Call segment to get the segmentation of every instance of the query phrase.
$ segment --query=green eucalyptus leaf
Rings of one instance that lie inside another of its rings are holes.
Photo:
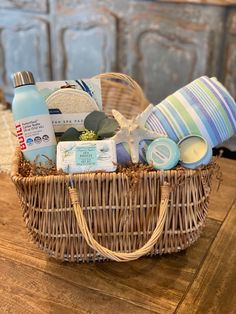
[[[72,127],[72,128],[67,129],[60,138],[59,141],[78,141],[81,134],[81,132],[80,132],[76,129]]]
[[[87,115],[84,121],[84,125],[85,129],[95,131],[93,132],[97,132],[100,124],[102,120],[106,118],[106,114],[104,112],[100,111],[94,111]]]
[[[119,125],[118,125],[117,121],[113,118],[105,118],[99,123],[99,127],[97,133],[98,137],[102,139],[112,137],[114,134],[115,136],[115,131],[116,131]]]

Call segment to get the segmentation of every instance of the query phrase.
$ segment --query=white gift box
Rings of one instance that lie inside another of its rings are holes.
[[[59,142],[57,146],[57,170],[61,169],[67,173],[79,173],[100,171],[111,172],[116,170],[117,166],[116,146],[113,140],[107,139],[109,140],[85,141],[69,141]]]

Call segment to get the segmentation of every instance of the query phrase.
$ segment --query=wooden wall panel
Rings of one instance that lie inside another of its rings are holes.
[[[114,71],[116,68],[116,42],[117,38],[116,19],[108,10],[97,10],[90,8],[84,8],[75,13],[70,11],[68,15],[60,15],[55,18],[55,32],[53,32],[55,40],[54,50],[59,52],[54,57],[54,61],[53,66],[55,79],[67,79],[89,77],[102,72]]]
[[[228,16],[227,25],[227,34],[225,44],[224,65],[224,83],[227,88],[231,93],[234,98],[236,98],[236,66],[235,68],[236,62],[236,10],[234,9],[235,10],[231,10]]]
[[[54,79],[64,79],[89,77],[100,72],[113,71],[124,72],[131,75],[141,84],[150,100],[155,103],[200,75],[216,76],[224,81],[235,96],[235,76],[232,66],[235,61],[234,43],[236,23],[234,7],[186,3],[174,3],[154,1],[122,0],[117,1],[107,0],[39,0],[35,1],[21,0],[17,2],[10,0],[3,0],[0,4],[0,85],[5,88],[9,95],[13,95],[13,90],[10,84],[10,75],[17,69],[22,70],[27,69],[33,71],[37,80]],[[225,42],[225,31],[229,33]],[[227,25],[227,11],[230,13]],[[23,46],[27,47],[25,52]]]
[[[35,1],[29,0],[1,0],[0,3],[0,8],[13,9],[15,9],[19,11],[28,11],[40,13],[44,13],[48,12],[48,0],[33,0]]]
[[[49,31],[48,20],[27,14],[27,15],[20,16],[14,13],[10,13],[0,18],[0,85],[4,87],[6,92],[12,93],[12,82],[11,77],[14,72],[24,70],[31,70],[34,74],[35,80],[48,80],[51,78],[50,63]]]
[[[207,30],[205,25],[188,23],[188,29],[185,23],[180,23],[174,20],[163,18],[156,14],[148,14],[148,18],[144,15],[136,16],[131,22],[131,26],[129,30],[130,36],[130,40],[128,50],[133,52],[128,55],[127,69],[129,73],[138,78],[145,90],[149,99],[155,103],[161,100],[177,89],[185,85],[194,79],[206,73],[208,65],[207,62],[211,49],[209,44],[211,34]]]

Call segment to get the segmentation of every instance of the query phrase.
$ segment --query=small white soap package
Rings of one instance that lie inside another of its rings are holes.
[[[108,139],[107,140],[87,141],[67,141],[59,142],[57,146],[57,170],[61,169],[67,173],[74,173],[95,172],[99,171],[112,172],[116,170],[117,166],[116,144],[115,144],[114,140]]]

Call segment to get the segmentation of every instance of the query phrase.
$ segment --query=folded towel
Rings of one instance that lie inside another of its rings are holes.
[[[195,80],[168,97],[155,107],[152,113],[147,120],[146,127],[157,132],[158,133],[165,134],[170,138],[177,142],[186,136],[191,134],[200,135],[205,138],[212,147],[215,147],[231,137],[236,131],[236,105],[234,100],[222,84],[215,78],[209,78],[204,76]]]
[[[0,172],[5,172],[10,173],[11,169],[11,165],[17,143],[17,138],[15,134],[15,127],[11,111],[10,110],[6,110],[0,105]]]

